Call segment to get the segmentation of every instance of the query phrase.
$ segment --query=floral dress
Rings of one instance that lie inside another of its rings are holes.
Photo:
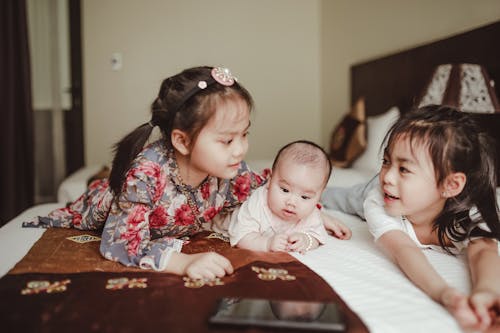
[[[243,202],[254,189],[266,182],[269,172],[266,168],[261,176],[253,172],[243,162],[236,177],[232,179],[221,179],[209,176],[196,189],[181,183],[173,150],[167,149],[163,140],[159,140],[146,147],[134,160],[128,172],[120,196],[114,196],[107,179],[93,181],[83,195],[67,207],[53,211],[46,217],[37,217],[32,221],[23,223],[24,227],[72,227],[83,230],[96,230],[103,229],[100,251],[105,258],[122,263],[127,266],[136,266],[158,270],[164,270],[173,251],[180,252],[183,242],[179,238],[190,236],[202,230],[227,229],[221,223],[226,215]]]

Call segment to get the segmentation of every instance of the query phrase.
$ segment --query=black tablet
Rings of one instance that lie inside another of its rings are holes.
[[[338,305],[334,303],[321,303],[315,302],[272,300],[244,298],[223,298],[218,303],[216,311],[209,319],[210,323],[217,324],[246,325],[282,328],[301,329],[312,331],[344,331],[346,327],[344,319]]]

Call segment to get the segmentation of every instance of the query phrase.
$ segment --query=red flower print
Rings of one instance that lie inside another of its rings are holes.
[[[82,215],[78,213],[74,212],[73,215],[73,220],[72,222],[74,227],[79,227],[81,225],[82,221]]]
[[[207,222],[214,218],[213,217],[217,215],[221,209],[221,207],[217,208],[213,207],[209,207],[208,209],[204,211],[203,215],[204,219]]]
[[[243,201],[246,199],[250,192],[250,183],[251,183],[249,174],[245,174],[238,177],[235,181],[233,192],[233,194],[237,197],[238,201]]]
[[[166,184],[166,178],[159,164],[151,161],[144,161],[135,168],[131,169],[128,173],[127,178],[127,182],[134,182],[136,177],[137,178],[141,179],[145,178],[141,175],[144,175],[149,178],[154,187],[151,194],[153,202],[155,202],[160,199],[164,191]]]
[[[132,227],[132,225],[129,225],[129,227],[128,231],[122,234],[120,238],[123,239],[127,240],[127,245],[126,243],[127,251],[128,255],[132,256],[136,256],[137,255],[141,239],[139,231]]]
[[[256,181],[258,185],[260,185],[264,182],[263,181],[269,178],[271,171],[269,168],[265,168],[261,173],[261,175],[256,175]]]
[[[190,225],[194,223],[194,216],[188,204],[184,204],[179,207],[179,208],[175,210],[175,224],[178,225]]]
[[[121,239],[128,240],[126,245],[128,254],[131,255],[137,255],[140,243],[142,239],[141,236],[141,223],[145,221],[145,215],[148,210],[147,206],[140,205],[136,205],[133,209],[129,214],[126,222],[127,226],[127,231],[121,235]]]
[[[167,224],[168,219],[168,215],[166,210],[163,206],[159,206],[153,211],[149,217],[149,226],[153,228],[158,228],[163,226]]]
[[[202,197],[205,201],[206,200],[209,198],[210,194],[210,190],[209,183],[207,182],[202,185],[201,190]]]
[[[129,214],[126,222],[129,228],[131,224],[134,228],[139,224],[145,220],[144,216],[148,210],[147,206],[141,205],[136,205],[133,209]]]

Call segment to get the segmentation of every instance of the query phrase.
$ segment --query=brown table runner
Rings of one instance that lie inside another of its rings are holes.
[[[210,250],[221,253],[230,259],[235,269],[234,273],[219,280],[200,285],[171,274],[154,272],[128,267],[104,259],[98,254],[99,241],[77,243],[67,238],[74,236],[89,240],[94,234],[71,229],[49,229],[22,260],[0,282],[0,293],[2,297],[0,304],[0,319],[3,327],[9,331],[57,332],[61,331],[88,332],[147,332],[155,330],[164,330],[170,332],[273,332],[277,329],[221,327],[208,324],[208,319],[215,308],[219,297],[244,297],[314,301],[337,301],[346,318],[348,332],[367,332],[366,327],[324,280],[293,257],[285,253],[264,253],[232,248],[225,242],[207,234],[201,234],[194,238],[183,248],[183,252],[190,253]]]

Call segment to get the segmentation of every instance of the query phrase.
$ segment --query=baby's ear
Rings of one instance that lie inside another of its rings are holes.
[[[447,176],[444,183],[444,187],[442,195],[447,198],[454,197],[460,194],[465,186],[466,182],[466,176],[464,173],[460,172],[455,172]]]
[[[177,151],[183,155],[188,155],[190,152],[189,146],[190,142],[189,136],[184,132],[178,129],[174,129],[171,134],[171,142],[173,146]]]

